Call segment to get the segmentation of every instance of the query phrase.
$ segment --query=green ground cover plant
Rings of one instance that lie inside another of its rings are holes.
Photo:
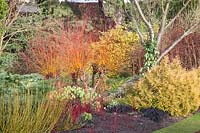
[[[17,59],[17,54],[15,53],[4,52],[0,57],[0,71],[5,71],[11,69],[13,66],[13,61],[14,63]]]
[[[108,81],[107,79],[106,84],[107,84],[109,88],[108,89],[109,92],[114,92],[126,82],[126,81],[131,79],[131,77],[130,76],[126,77],[115,76],[113,77],[108,77]]]
[[[44,78],[40,75],[36,73],[29,74],[23,75],[17,74],[13,74],[9,72],[3,71],[1,71],[0,74],[0,94],[6,95],[4,94],[11,95],[12,95],[16,93],[22,94],[23,93],[27,93],[28,91],[28,90],[32,92],[30,93],[36,93],[38,90],[41,94],[45,95],[48,92],[54,89],[55,89],[54,82],[54,80],[44,80]]]

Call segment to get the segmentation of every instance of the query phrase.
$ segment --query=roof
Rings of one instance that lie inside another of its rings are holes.
[[[20,13],[35,13],[39,12],[39,9],[37,5],[22,5],[24,6],[20,5],[17,5],[16,9],[17,7],[17,11],[18,9]]]
[[[98,3],[99,0],[67,0],[67,2],[81,3]]]

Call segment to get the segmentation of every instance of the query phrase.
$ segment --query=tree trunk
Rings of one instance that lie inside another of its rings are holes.
[[[0,39],[0,57],[3,52],[3,36],[1,36]]]
[[[71,74],[72,80],[72,86],[78,86],[78,74],[77,73],[73,73]]]
[[[92,66],[93,71],[92,76],[91,86],[93,89],[95,82],[95,75],[97,74],[98,70],[96,65],[94,63]]]

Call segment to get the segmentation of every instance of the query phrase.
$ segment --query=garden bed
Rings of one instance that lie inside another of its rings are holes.
[[[135,111],[134,111],[130,113],[108,113],[104,111],[101,112],[93,114],[93,118],[92,122],[88,123],[85,127],[75,130],[69,131],[61,131],[58,133],[68,133],[66,132],[74,133],[86,133],[90,132],[99,133],[110,133],[114,132],[127,133],[150,133],[153,131],[166,127],[175,123],[183,119],[183,118],[168,117],[164,119],[160,122],[155,122],[143,116],[142,113]],[[55,131],[52,133],[56,133]]]

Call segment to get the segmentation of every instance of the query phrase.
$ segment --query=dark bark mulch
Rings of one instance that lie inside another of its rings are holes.
[[[115,112],[109,113],[105,111],[101,111],[103,112],[95,113],[93,115],[93,120],[85,125],[85,127],[78,129],[70,131],[62,131],[58,133],[151,133],[151,132],[168,126],[172,124],[181,120],[183,118],[176,118],[168,116],[166,116],[160,121],[154,121],[147,117],[142,113],[135,111],[130,112],[132,113],[117,113]]]

